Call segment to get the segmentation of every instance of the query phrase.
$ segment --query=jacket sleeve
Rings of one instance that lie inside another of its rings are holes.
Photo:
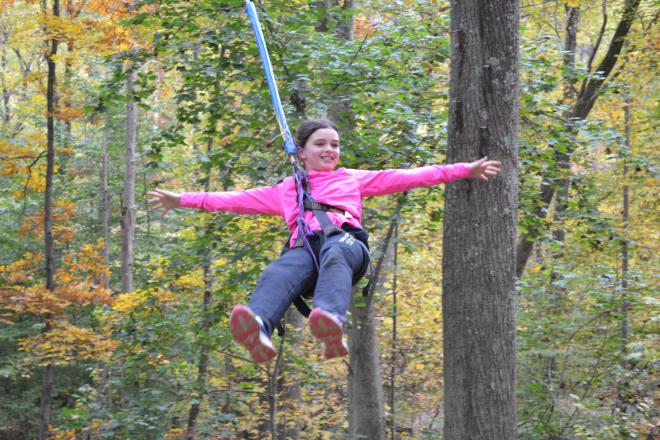
[[[222,192],[204,192],[182,193],[179,203],[181,207],[195,208],[210,211],[228,211],[243,214],[283,215],[279,185],[268,187],[260,187],[244,190],[238,190]]]
[[[437,165],[408,169],[389,169],[380,171],[358,170],[351,170],[359,183],[361,192],[363,197],[383,195],[406,191],[418,187],[428,187],[457,180],[469,178],[471,171],[468,163],[457,163],[450,165]]]

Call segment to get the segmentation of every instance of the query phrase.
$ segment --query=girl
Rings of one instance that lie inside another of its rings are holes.
[[[326,359],[347,355],[348,351],[343,335],[343,327],[353,285],[359,280],[368,267],[369,257],[366,240],[367,236],[361,225],[362,197],[389,194],[461,179],[476,178],[486,181],[501,171],[501,162],[483,158],[475,162],[440,166],[429,166],[405,170],[395,169],[376,171],[337,168],[340,157],[340,140],[337,127],[331,122],[323,119],[305,120],[297,130],[295,138],[301,160],[308,176],[311,194],[336,230],[328,233],[327,225],[321,225],[314,212],[305,210],[304,219],[314,233],[308,240],[319,266],[318,272],[313,258],[301,239],[303,231],[298,230],[298,210],[296,186],[293,177],[288,177],[274,186],[215,193],[175,193],[158,189],[148,193],[155,197],[147,202],[163,210],[163,214],[177,207],[230,211],[243,214],[267,214],[283,216],[292,234],[287,246],[279,259],[269,265],[262,275],[248,305],[235,305],[230,318],[230,329],[235,340],[246,347],[255,362],[265,362],[277,356],[270,336],[292,302],[303,293],[313,291],[313,308],[308,321],[312,335],[324,343]]]

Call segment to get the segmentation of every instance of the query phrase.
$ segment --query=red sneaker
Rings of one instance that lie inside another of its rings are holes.
[[[325,359],[331,359],[337,357],[348,355],[348,348],[343,338],[342,323],[333,315],[319,308],[314,308],[310,314],[309,319],[309,324],[312,335],[321,341],[325,344]]]
[[[262,320],[250,310],[247,306],[238,304],[233,308],[230,319],[230,328],[233,338],[240,344],[247,348],[252,359],[257,363],[264,363],[274,358],[277,354],[276,350],[272,343],[270,338],[264,330]]]

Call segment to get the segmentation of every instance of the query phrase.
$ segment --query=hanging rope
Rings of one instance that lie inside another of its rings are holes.
[[[287,123],[286,118],[281,102],[268,51],[262,31],[255,5],[251,0],[246,0],[246,11],[251,23],[260,55],[266,79],[270,92],[272,102],[284,145],[284,150],[288,154],[293,170],[293,177],[296,185],[297,195],[297,201],[299,212],[297,223],[299,233],[297,239],[302,239],[307,249],[311,255],[318,271],[319,266],[315,255],[307,237],[313,234],[311,229],[305,220],[304,215],[304,201],[305,197],[311,198],[311,194],[309,194],[309,184],[307,175],[303,169],[298,165],[297,156],[298,152]]]
[[[279,95],[273,71],[265,41],[261,28],[255,5],[251,0],[246,0],[246,10],[252,26],[259,51],[262,62],[265,75],[270,92],[272,102],[282,138],[283,138],[285,151],[290,155],[297,155],[297,150],[290,132],[286,119]]]

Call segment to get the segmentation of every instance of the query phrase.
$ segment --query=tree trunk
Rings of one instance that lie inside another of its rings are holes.
[[[104,109],[105,121],[105,125],[102,140],[101,193],[101,200],[100,221],[102,229],[101,233],[104,242],[102,252],[103,263],[106,268],[109,267],[110,226],[110,199],[108,179],[109,173],[109,153],[108,151],[111,132],[111,115],[109,109]],[[103,277],[103,285],[105,289],[110,289],[110,280],[108,276]]]
[[[562,115],[564,127],[564,140],[554,153],[555,159],[561,173],[557,178],[553,219],[554,229],[552,233],[556,250],[551,254],[554,261],[552,273],[550,278],[553,282],[562,278],[562,273],[553,269],[560,265],[564,252],[566,211],[568,207],[568,202],[570,182],[570,152],[575,149],[576,130],[569,111],[564,111]],[[562,103],[570,103],[574,102],[576,80],[575,63],[575,56],[579,16],[579,8],[566,5],[565,10],[566,14],[565,37],[563,52],[563,88]],[[564,288],[554,285],[551,289],[553,305],[558,308],[562,306],[564,294]]]
[[[349,345],[349,371],[348,375],[349,397],[349,439],[372,439],[377,440],[384,439],[386,435],[386,427],[384,413],[384,401],[380,361],[378,349],[376,342],[376,330],[373,317],[375,303],[373,294],[364,299],[366,304],[356,304],[355,297],[361,298],[361,292],[354,292],[350,307],[351,311],[351,324],[347,329]]]
[[[354,128],[354,117],[351,110],[352,91],[350,85],[337,90],[330,99],[331,103],[330,109],[328,117],[342,129],[349,131]],[[351,12],[355,7],[355,0],[344,0],[342,7],[343,14],[338,18],[335,31],[336,37],[340,40],[352,42],[354,38],[354,16]]]
[[[211,313],[212,287],[212,282],[213,278],[211,266],[210,255],[205,255],[205,260],[203,265],[204,281],[205,285],[202,306],[202,325],[200,331],[205,340],[201,343],[198,365],[198,370],[195,388],[196,388],[195,402],[191,404],[189,411],[187,422],[187,432],[186,439],[191,440],[196,439],[196,425],[199,414],[202,401],[205,397],[209,358],[209,344],[206,340],[211,326],[209,315]]]
[[[211,327],[211,321],[210,317],[213,287],[212,258],[212,252],[209,247],[205,247],[203,253],[203,261],[204,291],[202,303],[202,321],[199,334],[203,339],[200,345],[200,349],[198,365],[198,370],[195,388],[196,388],[196,401],[190,406],[187,423],[187,432],[186,439],[191,440],[196,439],[196,425],[200,410],[200,407],[206,393],[207,380],[210,346],[208,341],[208,337]],[[209,169],[200,180],[205,192],[209,192],[211,178]],[[212,152],[212,138],[207,139],[206,151],[207,157]],[[213,227],[212,223],[206,227],[205,236],[208,236],[212,231]]]
[[[8,38],[8,33],[3,32],[0,44],[1,49],[0,54],[0,73],[2,110],[1,113],[2,114],[1,119],[4,126],[4,130],[9,131],[11,120],[11,103],[10,105],[11,92],[8,88],[7,83],[8,62],[6,54],[6,46]]]
[[[348,410],[349,424],[349,438],[354,439],[384,439],[386,435],[386,422],[384,412],[384,395],[383,391],[380,358],[378,350],[374,316],[375,303],[374,298],[374,292],[383,288],[385,268],[390,265],[393,247],[392,242],[393,232],[398,221],[399,213],[403,202],[402,198],[398,201],[394,219],[390,224],[382,245],[382,256],[375,265],[371,288],[367,297],[363,297],[361,292],[354,292],[350,306],[351,314],[351,322],[347,329],[347,333],[349,345],[349,371],[348,384],[349,406]]]
[[[628,158],[630,153],[631,111],[631,107],[632,99],[627,89],[624,106],[624,142],[622,147],[623,175],[623,190],[622,237],[623,237],[621,262],[622,266],[621,277],[622,298],[621,313],[621,339],[622,363],[625,367],[629,367],[626,357],[627,353],[627,345],[629,341],[629,311],[630,305],[627,294],[628,284],[629,258],[629,246],[627,237],[629,218],[629,186],[627,181],[628,175]]]
[[[48,75],[46,96],[47,100],[47,161],[44,206],[44,248],[46,280],[46,288],[50,291],[54,291],[55,287],[54,280],[55,267],[54,254],[53,225],[52,211],[53,201],[53,182],[55,158],[55,132],[56,90],[56,66],[55,59],[59,42],[53,38],[50,42],[50,50],[47,56]],[[49,428],[51,412],[51,399],[54,379],[53,374],[53,365],[47,364],[43,372],[40,409],[39,440],[46,440],[49,436]],[[53,0],[53,16],[59,17],[60,13],[59,0]],[[46,323],[45,332],[50,331],[50,316],[46,316]]]
[[[286,419],[286,414],[295,414],[299,413],[298,407],[301,401],[301,389],[300,382],[296,380],[291,380],[293,376],[290,371],[288,372],[285,364],[283,364],[281,373],[278,379],[279,383],[278,387],[281,391],[280,404],[279,413],[283,415],[284,419],[278,424],[277,431],[282,434],[279,436],[285,439],[297,439],[300,437],[301,425],[297,419],[291,420]],[[287,336],[287,343],[292,351],[296,351],[298,355],[301,355],[300,349],[301,335],[304,322],[303,315],[298,312],[294,307],[290,307],[285,316]],[[284,380],[288,377],[289,381]]]
[[[63,103],[66,108],[70,108],[72,104],[70,97],[72,70],[71,61],[71,57],[74,50],[74,39],[67,39],[66,44],[67,54],[64,61],[63,83],[65,91],[63,98]],[[67,118],[64,122],[64,129],[66,136],[66,142],[71,141],[72,129],[72,125],[71,120]],[[65,4],[66,16],[68,20],[73,20],[75,17],[72,2],[66,2]]]
[[[128,68],[126,120],[125,145],[125,169],[123,187],[121,228],[122,232],[121,257],[121,284],[122,292],[128,293],[133,291],[133,245],[135,233],[136,214],[135,195],[136,163],[136,134],[137,130],[136,123],[135,84],[137,73],[135,66],[131,64]]]
[[[462,181],[449,184],[446,189],[443,252],[443,302],[445,394],[444,438],[450,440],[480,439],[514,440],[516,435],[515,390],[515,241],[518,194],[517,174],[519,5],[517,0],[479,2],[475,0],[451,0],[451,68],[448,143],[448,162],[472,161],[484,156],[502,161],[502,175],[488,182]]]
[[[640,0],[625,0],[623,13],[612,38],[606,54],[599,66],[590,73],[595,75],[585,78],[570,111],[565,117],[577,126],[578,122],[586,119],[601,92],[605,82],[613,72],[633,22]],[[541,235],[542,230],[532,230],[519,236],[517,241],[516,254],[516,273],[518,277],[522,276],[527,262],[532,252],[535,240]],[[531,215],[541,220],[545,218],[557,187],[554,176],[546,176],[542,181],[540,187],[537,208]],[[568,172],[572,150],[566,152],[568,159],[564,161],[557,161],[556,172],[561,174]]]
[[[567,152],[556,151],[558,167],[566,173],[559,176],[555,197],[554,223],[555,227],[553,234],[554,238],[562,247],[565,239],[564,222],[566,209],[568,205],[568,192],[570,181],[568,174],[570,170],[570,158],[568,152],[568,144],[574,143],[575,130],[570,119],[571,115],[569,111],[565,111],[562,116],[564,120]],[[563,88],[562,103],[572,103],[574,99],[576,78],[575,65],[575,56],[579,16],[579,8],[565,5],[566,14],[565,37],[563,52]],[[563,253],[561,248],[554,257],[559,258]],[[574,149],[574,145],[571,145],[570,151]]]
[[[396,440],[396,415],[395,384],[397,367],[396,363],[397,359],[397,336],[397,320],[398,308],[397,297],[398,265],[398,245],[399,231],[398,220],[394,227],[393,248],[393,268],[392,291],[392,335],[391,358],[390,381],[390,394],[389,398],[390,410],[390,424],[391,440]]]

